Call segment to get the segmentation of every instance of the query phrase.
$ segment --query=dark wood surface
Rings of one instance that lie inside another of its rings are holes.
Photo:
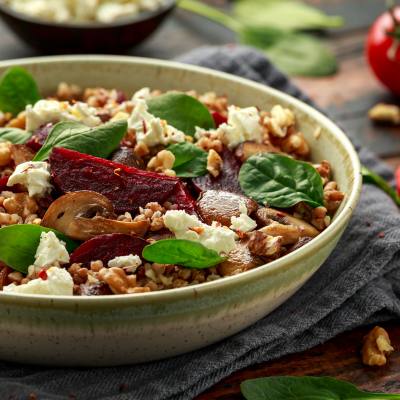
[[[295,82],[321,106],[326,107],[333,117],[362,144],[379,154],[394,166],[400,165],[400,127],[376,127],[368,120],[367,110],[379,101],[398,102],[374,78],[365,61],[364,54],[364,45],[368,28],[372,22],[385,9],[385,0],[306,0],[330,13],[344,16],[347,24],[338,30],[328,32],[326,40],[340,60],[340,72],[333,77],[316,79],[306,78],[296,78]],[[367,390],[389,392],[400,392],[400,354],[397,350],[392,356],[388,365],[382,368],[363,367],[359,353],[362,340],[369,328],[362,328],[341,335],[324,344],[305,352],[288,356],[276,361],[253,366],[233,374],[197,398],[197,400],[222,399],[242,399],[240,392],[240,381],[258,377],[278,375],[326,375],[348,380]],[[174,14],[152,38],[128,54],[169,59],[201,45],[217,45],[235,42],[235,36],[224,28],[178,9]],[[20,42],[0,22],[0,59],[6,59],[41,55]],[[400,349],[400,321],[382,325],[387,328],[396,349]],[[229,0],[207,0],[211,3],[229,6]]]

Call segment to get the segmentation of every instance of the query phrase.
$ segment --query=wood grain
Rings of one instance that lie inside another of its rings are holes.
[[[388,332],[396,350],[391,356],[387,365],[383,367],[367,367],[362,364],[360,354],[362,339],[372,327],[365,327],[340,335],[326,343],[304,352],[284,357],[279,360],[253,366],[233,374],[199,396],[194,400],[238,400],[243,398],[240,392],[240,383],[247,379],[251,379],[263,377],[288,375],[293,376],[304,376],[308,375],[319,376],[330,376],[335,378],[349,381],[366,390],[390,393],[400,393],[400,343],[400,322],[381,324]]]

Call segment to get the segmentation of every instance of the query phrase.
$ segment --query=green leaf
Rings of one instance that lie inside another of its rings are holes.
[[[336,59],[332,52],[318,39],[310,35],[295,33],[289,33],[268,27],[269,28],[246,28],[241,31],[240,38],[242,43],[254,46],[264,51],[265,53],[274,64],[283,71],[291,75],[310,76],[328,76],[334,74],[338,68]]]
[[[36,251],[40,241],[41,233],[46,232],[53,231],[59,239],[65,242],[68,252],[71,253],[74,249],[78,247],[78,244],[71,240],[61,233],[55,230],[36,225],[24,224],[19,225],[11,225],[0,229],[0,260],[13,269],[25,274],[28,270],[28,267],[34,263]]]
[[[283,376],[279,377],[272,377],[253,379],[242,382],[241,389],[243,396],[248,400],[336,400],[393,399],[400,399],[400,394],[386,394],[372,393],[359,390],[356,386],[350,383],[327,377],[300,377]]]
[[[194,136],[196,126],[206,129],[206,130],[215,128],[215,123],[209,111],[203,104],[193,97],[179,92],[174,92],[151,98],[148,103],[149,112],[160,119],[166,120],[168,124],[183,132],[187,135]]]
[[[171,151],[175,156],[175,162],[173,168],[176,173],[177,177],[188,178],[197,177],[205,175],[208,173],[207,168],[207,152],[206,152],[193,144],[191,143],[185,142],[183,143],[176,144],[169,146],[167,150]]]
[[[37,84],[29,72],[20,67],[12,67],[5,72],[0,82],[0,110],[4,112],[9,112],[15,115],[24,110],[27,105],[36,103],[41,98]]]
[[[388,182],[380,176],[367,168],[368,167],[362,166],[361,171],[364,183],[367,183],[375,185],[389,195],[395,203],[396,205],[400,207],[400,197],[397,193],[396,190],[391,187]]]
[[[289,157],[278,154],[265,153],[252,156],[242,165],[239,175],[239,182],[242,189],[245,194],[260,203],[279,208],[288,208],[300,202],[304,202],[313,207],[318,207],[323,205],[323,188],[322,179],[314,167],[305,162],[295,160]]]
[[[31,137],[31,133],[27,132],[27,131],[16,128],[0,128],[0,142],[2,141],[6,141],[10,142],[14,144],[23,144],[27,142],[30,138]]]
[[[127,122],[123,120],[119,120],[106,123],[97,127],[91,128],[77,122],[61,122],[55,125],[48,136],[46,141],[35,157],[33,161],[42,161],[48,158],[49,155],[54,147],[60,147],[103,158],[107,158],[119,145],[127,130]]]
[[[179,265],[184,267],[201,269],[214,266],[226,260],[226,257],[220,257],[216,251],[208,249],[201,244],[193,241],[174,239],[167,239],[157,241],[145,247],[142,254],[143,258],[149,261],[162,264]]]
[[[279,0],[239,0],[235,2],[234,13],[241,21],[247,25],[254,26],[273,27],[288,31],[333,28],[339,27],[343,25],[343,19],[338,16],[331,16],[327,15],[317,8],[304,4],[303,2],[290,0],[289,1]]]

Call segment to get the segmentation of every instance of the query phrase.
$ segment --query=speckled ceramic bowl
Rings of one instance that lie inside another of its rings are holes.
[[[129,93],[146,86],[163,90],[172,89],[210,91],[228,95],[230,102],[242,106],[254,105],[266,109],[278,103],[290,108],[295,112],[301,128],[310,143],[315,160],[326,159],[332,163],[335,179],[347,196],[329,228],[308,244],[287,256],[253,270],[231,277],[195,286],[143,294],[96,297],[55,297],[0,294],[0,359],[28,363],[71,366],[107,366],[155,360],[191,351],[223,339],[247,327],[268,314],[296,292],[318,269],[333,250],[348,223],[359,197],[361,185],[360,166],[356,152],[343,132],[327,118],[311,107],[279,91],[236,77],[202,68],[155,60],[119,57],[74,57],[39,58],[4,62],[0,64],[0,74],[11,65],[22,65],[33,73],[44,94],[54,92],[60,80],[84,86],[102,86],[122,89]],[[319,125],[322,130],[318,140],[312,134]]]

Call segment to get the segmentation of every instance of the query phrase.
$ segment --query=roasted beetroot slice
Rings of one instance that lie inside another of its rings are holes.
[[[4,177],[0,178],[0,193],[1,191],[10,190],[9,186],[8,188],[7,185],[7,184],[9,177]]]
[[[80,153],[75,151],[61,148],[54,148],[50,157],[50,163],[53,182],[58,190],[63,193],[85,190],[95,191],[107,197],[113,204],[116,213],[131,212],[136,212],[139,207],[143,207],[150,202],[157,202],[161,204],[168,201],[174,204],[180,209],[190,212],[195,212],[195,202],[179,179],[141,170],[136,168]]]
[[[41,126],[35,131],[34,132],[32,136],[26,144],[29,147],[36,152],[39,151],[45,142],[49,134],[53,127],[53,123],[49,123],[49,124]]]
[[[70,263],[89,263],[93,261],[101,260],[104,264],[105,267],[109,261],[119,256],[124,256],[132,254],[141,256],[143,249],[148,243],[143,239],[136,237],[123,234],[108,234],[97,236],[85,242],[72,253],[70,259]]]
[[[223,166],[220,174],[216,179],[209,174],[195,178],[192,181],[194,188],[198,193],[208,190],[220,190],[235,193],[242,194],[238,179],[239,172],[241,167],[241,164],[231,151],[225,148],[221,156],[223,160]]]

